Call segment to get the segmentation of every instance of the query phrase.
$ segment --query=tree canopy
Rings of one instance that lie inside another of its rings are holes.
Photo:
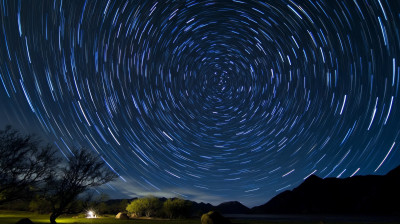
[[[49,181],[46,198],[50,201],[52,212],[50,218],[51,223],[56,223],[55,219],[61,215],[70,211],[73,204],[81,193],[85,192],[88,188],[102,185],[115,179],[117,176],[99,157],[92,154],[87,149],[81,148],[83,149],[73,149],[72,154],[68,156],[68,161],[65,165],[61,165],[60,171]]]
[[[191,203],[182,199],[178,198],[173,198],[175,199],[169,199],[163,203],[163,210],[168,218],[183,218],[189,216],[190,214]]]
[[[2,204],[19,199],[27,199],[31,197],[35,191],[39,190],[41,185],[42,185],[54,174],[55,170],[54,168],[59,161],[55,154],[56,153],[51,146],[41,146],[39,139],[31,135],[23,135],[18,131],[11,128],[11,126],[7,126],[4,130],[0,130],[0,204]]]
[[[136,217],[140,217],[144,215],[147,217],[149,217],[153,216],[162,208],[162,204],[159,200],[159,199],[153,196],[147,196],[149,197],[139,198],[133,201],[129,204],[128,205],[126,209],[130,214],[136,216]]]
[[[182,218],[190,216],[191,203],[182,199],[175,198],[173,199],[169,199],[163,202],[160,199],[153,196],[147,196],[147,197],[135,199],[126,207],[126,209],[130,215],[137,217],[146,216],[146,217],[161,216],[171,218]]]
[[[30,205],[31,209],[36,209],[42,206],[50,207],[51,212],[50,221],[54,224],[57,217],[70,211],[76,204],[78,196],[90,188],[102,185],[115,179],[117,176],[106,164],[99,155],[94,154],[85,148],[77,149],[73,149],[67,157],[67,161],[60,159],[55,150],[49,145],[45,146],[41,146],[39,139],[31,135],[24,135],[8,126],[4,130],[0,130],[0,205],[9,202],[19,199],[34,199]]]

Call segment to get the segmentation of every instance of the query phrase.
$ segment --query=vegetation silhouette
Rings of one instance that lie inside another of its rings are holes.
[[[166,200],[163,204],[163,211],[167,217],[171,219],[178,218],[186,218],[190,216],[192,204],[190,201],[187,201],[179,198],[175,198],[171,199],[171,198]]]
[[[40,144],[40,139],[32,135],[25,135],[14,129],[10,126],[6,126],[4,130],[0,130],[0,205],[14,201],[19,199],[30,200],[34,194],[41,190],[41,187],[53,176],[55,171],[54,168],[60,161],[56,156],[56,152],[50,145],[42,146]]]
[[[51,204],[51,208],[50,223],[55,224],[56,222],[56,218],[63,214],[67,213],[72,209],[74,204],[77,200],[78,196],[90,188],[102,185],[111,181],[117,177],[117,176],[99,157],[92,154],[86,149],[83,148],[79,149],[73,149],[71,154],[68,157],[68,162],[59,166],[58,170],[49,182],[48,181],[45,197]]]
[[[62,161],[53,148],[49,145],[42,147],[40,144],[40,140],[32,135],[24,135],[8,126],[4,130],[0,130],[0,205],[20,199],[27,200],[33,199],[30,204],[31,209],[37,209],[41,207],[46,207],[51,210],[50,221],[52,224],[56,224],[56,220],[60,215],[71,212],[77,206],[78,200],[78,196],[85,192],[90,188],[102,185],[111,181],[117,177],[116,173],[110,169],[100,157],[91,153],[88,149],[84,148],[77,149],[73,148],[67,157],[67,161]]]
[[[149,197],[139,198],[130,202],[126,208],[126,211],[127,209],[129,215],[136,217],[140,217],[144,216],[149,217],[155,216],[157,212],[161,210],[162,206],[162,202],[157,198],[153,196],[147,196]]]

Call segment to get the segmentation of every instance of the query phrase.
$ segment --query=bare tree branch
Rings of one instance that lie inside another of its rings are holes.
[[[72,155],[68,157],[68,162],[57,174],[53,180],[49,181],[49,188],[48,199],[52,205],[52,213],[50,217],[51,223],[56,223],[56,218],[62,214],[67,213],[71,208],[73,204],[77,199],[79,195],[91,187],[96,187],[111,181],[118,176],[98,157],[97,157],[85,149],[74,149]]]
[[[25,199],[29,198],[33,195],[32,189],[38,189],[39,185],[43,184],[54,172],[54,168],[58,161],[57,157],[55,156],[55,152],[50,145],[43,147],[40,146],[40,140],[30,135],[23,135],[16,130],[12,130],[11,126],[7,126],[4,130],[0,130],[0,204],[2,204],[19,199]]]

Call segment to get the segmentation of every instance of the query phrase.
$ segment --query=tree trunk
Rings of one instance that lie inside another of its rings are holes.
[[[52,224],[56,224],[56,219],[59,215],[56,213],[52,213],[50,216],[50,223]]]

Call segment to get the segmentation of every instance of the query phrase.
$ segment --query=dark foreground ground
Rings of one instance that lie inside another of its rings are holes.
[[[375,223],[396,224],[400,224],[400,217],[376,217],[378,216],[370,217],[361,216],[355,217],[331,216],[287,216],[265,215],[227,215],[234,224],[311,224],[354,224]],[[96,219],[76,218],[72,218],[72,216],[64,216],[56,220],[60,224],[139,224],[200,224],[200,218],[192,219],[171,220],[161,219],[142,219],[120,220],[116,220],[114,215],[108,215]],[[0,210],[0,224],[13,224],[23,218],[29,218],[36,224],[49,224],[49,215],[40,215],[28,212],[12,211],[8,211]]]
[[[400,223],[400,216],[360,216],[362,215],[355,216],[321,215],[251,215],[231,214],[227,214],[226,217],[228,217],[232,220],[238,219],[239,220],[253,220],[264,221],[261,223],[322,223]]]

